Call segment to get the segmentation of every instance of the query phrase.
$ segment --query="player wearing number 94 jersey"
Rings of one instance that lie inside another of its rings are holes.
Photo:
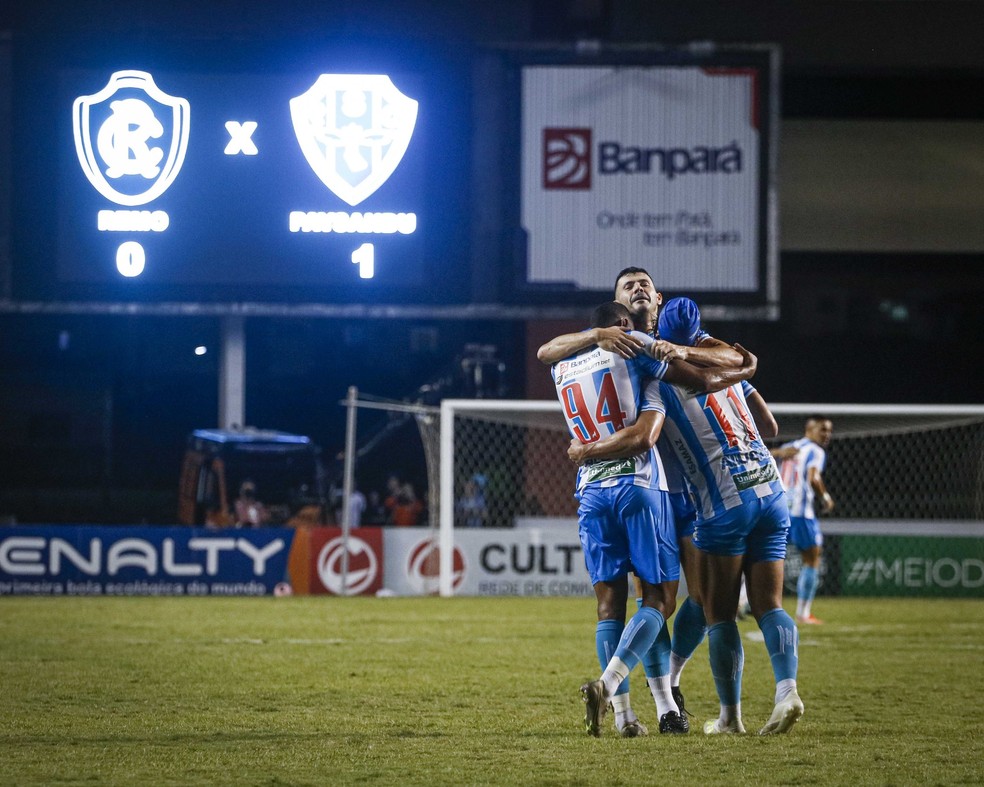
[[[699,369],[681,361],[655,361],[651,355],[652,338],[638,333],[637,337],[647,348],[647,352],[629,360],[595,346],[553,365],[553,378],[571,434],[587,446],[577,485],[579,535],[598,602],[597,652],[604,671],[600,679],[581,687],[588,707],[584,724],[589,734],[600,735],[601,722],[610,701],[618,712],[628,707],[624,682],[640,655],[647,652],[674,610],[680,567],[672,511],[659,457],[653,449],[664,419],[658,383],[663,378],[694,390],[719,389],[755,374],[755,358],[746,352],[741,369],[713,367]],[[643,433],[626,448],[624,460],[591,462],[590,444],[617,436],[638,423],[646,425]],[[594,310],[593,327],[631,326],[630,314],[623,305],[610,301]],[[642,587],[642,606],[625,626],[628,571],[634,571]],[[671,731],[680,711],[671,704],[661,716],[661,731]],[[633,715],[626,721],[638,735],[646,732]]]

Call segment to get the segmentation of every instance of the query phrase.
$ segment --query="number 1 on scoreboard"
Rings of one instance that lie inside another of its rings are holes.
[[[351,261],[359,266],[359,272],[360,278],[369,279],[374,277],[374,245],[370,243],[364,243],[353,252],[351,256]]]

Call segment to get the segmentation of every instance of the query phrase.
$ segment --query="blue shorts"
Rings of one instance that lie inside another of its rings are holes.
[[[629,484],[611,487],[586,486],[579,495],[579,535],[588,572],[593,584],[614,581],[631,571],[641,579],[653,585],[678,580],[680,572],[679,554],[669,493]]]
[[[696,516],[696,510],[686,492],[677,492],[675,493],[670,493],[670,497],[675,519],[677,540],[687,537],[692,537],[695,528]]]
[[[785,492],[779,492],[772,495],[745,503],[711,519],[697,522],[693,544],[701,550],[714,555],[745,555],[750,562],[780,561],[785,559],[787,538],[790,521]]]
[[[814,518],[790,517],[791,523],[788,536],[788,542],[794,544],[798,549],[803,550],[822,546],[823,538],[818,521]]]

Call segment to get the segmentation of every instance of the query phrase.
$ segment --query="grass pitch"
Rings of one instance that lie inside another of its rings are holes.
[[[599,672],[594,653],[594,603],[586,599],[485,598],[355,599],[297,597],[250,599],[174,598],[0,598],[0,783],[12,785],[310,784],[451,785],[492,784],[979,784],[984,782],[984,755],[979,718],[984,702],[984,607],[979,600],[820,600],[814,607],[829,623],[801,630],[799,686],[807,712],[789,735],[760,738],[755,734],[772,708],[773,678],[755,623],[741,622],[746,655],[742,712],[749,735],[704,737],[699,723],[718,712],[704,642],[684,674],[683,689],[695,717],[689,737],[656,735],[656,713],[640,670],[634,673],[633,704],[653,736],[623,741],[608,727],[600,740],[583,733],[579,685]]]

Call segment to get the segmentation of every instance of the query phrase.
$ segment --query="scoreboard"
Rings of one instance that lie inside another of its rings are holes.
[[[467,243],[464,138],[469,111],[457,73],[446,65],[418,59],[347,58],[329,54],[292,68],[222,71],[223,63],[184,62],[181,58],[114,58],[111,63],[28,64],[15,75],[20,91],[15,107],[15,294],[21,297],[126,301],[393,302],[463,299],[459,289],[468,279],[459,250]]]

